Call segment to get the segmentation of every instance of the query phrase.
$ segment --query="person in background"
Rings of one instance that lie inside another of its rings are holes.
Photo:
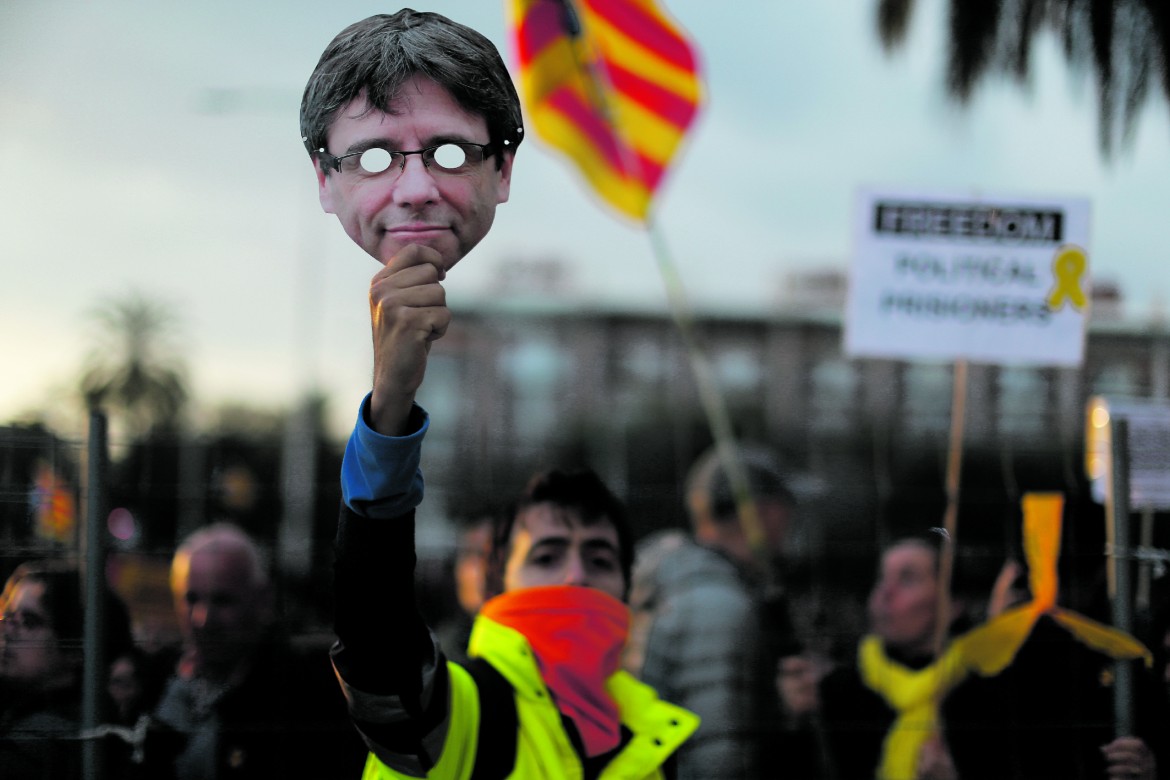
[[[127,652],[118,656],[110,665],[110,671],[107,686],[108,694],[113,705],[112,722],[119,725],[133,725],[139,716],[149,709],[144,703],[146,699],[145,683],[142,658],[134,652]]]
[[[275,607],[275,595],[264,557],[258,545],[237,526],[219,522],[193,532],[179,547],[172,560],[171,586],[183,640],[183,653],[155,711],[156,719],[187,738],[173,763],[177,780],[208,780],[230,777],[284,776],[293,777],[342,777],[359,773],[364,751],[347,718],[325,657],[295,653],[283,631]]]
[[[781,657],[798,655],[800,648],[778,583],[780,562],[796,502],[783,477],[776,456],[765,448],[740,446],[738,454],[763,535],[764,551],[753,549],[740,515],[727,471],[713,447],[696,460],[686,481],[686,502],[692,529],[690,540],[675,532],[643,540],[635,573],[633,611],[639,623],[638,640],[626,650],[630,667],[665,698],[698,714],[703,721],[694,738],[679,751],[679,775],[683,778],[757,778],[782,769],[764,765],[774,759],[776,742],[784,736],[783,719],[773,682]],[[792,749],[782,759],[788,776],[807,776],[807,771]]]
[[[0,597],[0,778],[7,780],[46,780],[82,777],[81,690],[85,647],[82,579],[77,565],[70,561],[41,561],[22,564],[11,574]],[[123,602],[109,589],[105,589],[103,639],[107,659],[128,651],[132,644],[128,612]]]
[[[490,554],[494,520],[492,515],[481,514],[464,522],[459,529],[452,565],[451,578],[454,590],[454,606],[433,627],[447,656],[452,660],[463,662],[468,660],[466,650],[474,620],[485,600],[487,565]]]
[[[1130,777],[1155,778],[1154,754],[1141,737],[1112,738],[1112,720],[1099,672],[1112,660],[1077,642],[1047,616],[1042,616],[1010,666],[995,677],[980,677],[975,671],[971,641],[987,624],[971,629],[966,617],[971,592],[958,586],[939,638],[940,559],[946,537],[933,533],[899,539],[883,551],[877,579],[868,599],[869,633],[859,644],[856,665],[837,668],[823,679],[819,691],[820,714],[829,748],[828,777],[888,780],[977,780],[984,777],[1096,779]],[[988,612],[992,616],[1020,601],[1018,562],[1010,562],[992,589]],[[1142,708],[1142,736],[1151,739],[1149,712]]]
[[[943,537],[934,533],[898,539],[882,552],[877,576],[867,601],[869,632],[859,644],[856,664],[838,666],[821,680],[818,692],[819,714],[828,748],[826,754],[832,765],[825,771],[828,777],[891,780],[956,780],[958,776],[938,730],[937,702],[956,681],[957,667],[947,655],[940,658],[937,642],[940,551]],[[951,614],[943,618],[947,635],[963,616],[962,601],[951,600]]]
[[[109,698],[112,704],[110,722],[117,725],[134,726],[140,717],[147,716],[153,711],[159,701],[173,665],[174,657],[169,648],[150,654],[136,644],[115,657],[110,664],[110,672],[107,684]]]

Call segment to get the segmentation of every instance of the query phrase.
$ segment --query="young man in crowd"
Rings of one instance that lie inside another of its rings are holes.
[[[415,508],[422,501],[420,450],[430,419],[414,402],[433,341],[443,336],[451,319],[441,284],[449,271],[489,232],[497,205],[508,200],[514,156],[523,132],[519,99],[497,50],[482,34],[439,15],[405,10],[360,21],[341,32],[327,48],[307,84],[301,110],[302,135],[313,160],[323,209],[336,215],[349,236],[384,267],[374,275],[369,295],[374,353],[374,381],[346,450],[335,576],[337,642],[331,654],[354,720],[372,752],[365,777],[599,777],[604,771],[626,777],[661,777],[675,748],[697,727],[697,717],[659,700],[654,692],[617,668],[629,624],[624,602],[633,552],[624,515],[596,477],[551,473],[536,480],[496,541],[500,594],[485,604],[471,636],[468,667],[447,662],[416,609],[413,594]]]

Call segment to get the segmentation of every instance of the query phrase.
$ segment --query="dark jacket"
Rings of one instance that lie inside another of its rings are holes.
[[[261,647],[242,682],[226,690],[208,695],[199,678],[172,677],[155,712],[159,719],[186,737],[186,744],[174,763],[177,780],[223,780],[227,778],[359,778],[365,755],[364,745],[351,725],[324,648],[311,652],[294,652],[286,643],[274,640]]]
[[[961,778],[997,777],[1006,780],[1027,780],[1050,777],[1065,780],[1099,780],[1105,777],[1105,764],[1100,748],[1114,739],[1113,659],[1078,642],[1067,630],[1045,616],[1041,617],[1011,664],[997,676],[986,678],[972,675],[949,694],[942,707],[948,745]],[[1170,726],[1160,687],[1140,662],[1128,662],[1132,666],[1135,701],[1135,733],[1155,752],[1159,778],[1170,777],[1170,755],[1167,750]]]
[[[66,780],[81,776],[80,708],[81,694],[77,686],[33,696],[21,696],[12,691],[0,689],[0,777],[4,780]]]
[[[784,735],[775,681],[779,655],[798,651],[786,604],[769,600],[762,583],[746,568],[719,551],[688,540],[673,543],[651,572],[640,567],[635,572],[633,613],[648,612],[649,622],[639,673],[642,680],[659,692],[661,696],[699,715],[703,722],[695,736],[679,750],[679,778],[758,778],[774,770],[763,765],[768,748]]]

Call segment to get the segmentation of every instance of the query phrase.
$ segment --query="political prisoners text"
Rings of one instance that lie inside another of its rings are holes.
[[[901,288],[883,291],[878,308],[885,315],[931,320],[1025,322],[1044,324],[1053,314],[1045,299],[1049,270],[1046,260],[1052,255],[1034,250],[1057,247],[1063,238],[1064,220],[1060,210],[898,203],[878,203],[874,209],[876,233],[930,243],[932,249],[894,253],[894,278]],[[962,243],[962,250],[953,253],[936,249],[950,240]]]

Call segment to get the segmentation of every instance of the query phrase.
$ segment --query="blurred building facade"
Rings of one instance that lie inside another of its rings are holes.
[[[434,513],[459,515],[487,496],[512,494],[521,476],[546,465],[590,464],[629,501],[639,533],[684,523],[679,489],[691,460],[710,443],[686,349],[668,313],[582,307],[559,296],[526,290],[488,302],[452,304],[459,312],[444,339],[435,344],[420,401],[434,417],[423,456]],[[772,313],[706,312],[696,318],[696,328],[741,438],[767,443],[778,449],[789,463],[807,510],[795,544],[806,554],[855,555],[867,561],[883,538],[922,521],[941,526],[940,502],[951,421],[953,365],[847,358],[841,350],[843,279],[829,272],[797,279]],[[1091,395],[1164,399],[1170,397],[1170,328],[1123,321],[1117,289],[1107,285],[1099,316],[1090,321],[1083,366],[1075,369],[971,365],[968,372],[963,489],[966,513],[991,517],[984,532],[993,548],[1024,491],[1058,490],[1078,501],[1087,495],[1084,467],[1084,416]]]
[[[439,560],[451,552],[457,520],[503,509],[533,470],[590,465],[627,501],[638,535],[686,523],[680,491],[691,462],[711,441],[686,348],[669,312],[582,306],[567,275],[533,260],[505,276],[491,301],[451,301],[457,315],[445,337],[435,343],[419,400],[433,416],[423,455],[429,497],[420,509],[418,539],[423,559]],[[717,380],[740,438],[770,445],[784,457],[803,508],[791,544],[809,582],[863,593],[878,545],[901,533],[940,524],[951,415],[953,368],[950,364],[851,359],[842,354],[843,275],[830,270],[792,277],[770,311],[704,311],[695,318],[695,331]],[[332,537],[339,494],[337,475],[342,445],[323,436],[319,403],[257,432],[253,412],[215,432],[145,441],[115,453],[111,484],[110,547],[125,560],[149,560],[159,582],[177,540],[202,522],[230,518],[271,546],[280,570],[314,606],[307,623],[327,621]],[[1100,562],[1104,525],[1090,496],[1084,466],[1084,417],[1089,396],[1170,399],[1170,327],[1126,320],[1119,289],[1103,284],[1096,292],[1083,365],[1076,369],[969,366],[963,460],[962,547],[987,550],[987,559],[998,565],[1024,491],[1061,491],[1087,520],[1070,526],[1095,564]],[[62,442],[43,429],[0,428],[0,535],[10,553],[5,564],[77,547],[78,538],[69,496],[80,504],[81,442]]]

